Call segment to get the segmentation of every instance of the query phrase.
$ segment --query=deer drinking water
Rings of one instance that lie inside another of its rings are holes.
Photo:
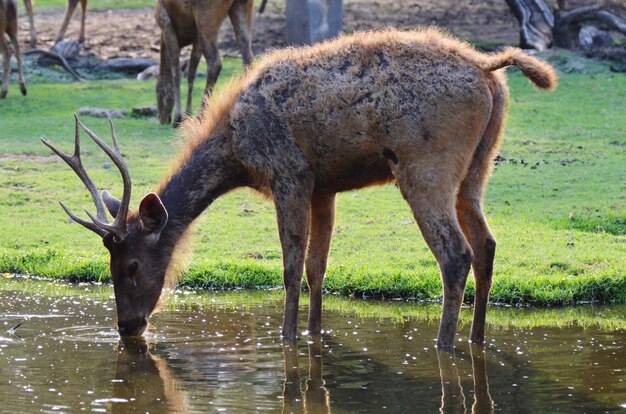
[[[70,157],[43,141],[66,161],[88,186],[99,213],[89,221],[80,219],[63,206],[73,219],[100,235],[110,253],[110,269],[115,291],[119,331],[122,336],[142,334],[159,298],[168,272],[172,273],[176,249],[190,225],[216,198],[238,187],[248,186],[266,195],[275,202],[278,229],[283,252],[285,301],[282,336],[295,339],[302,276],[305,268],[310,298],[308,332],[321,332],[322,287],[332,235],[336,192],[395,182],[412,209],[419,228],[439,264],[443,283],[443,308],[437,344],[441,348],[452,348],[469,268],[473,266],[477,291],[470,340],[479,344],[484,341],[485,319],[496,245],[482,212],[482,196],[499,143],[508,104],[508,89],[501,68],[514,64],[539,88],[549,90],[556,86],[556,75],[550,66],[514,48],[492,56],[480,53],[467,45],[433,30],[407,32],[389,31],[350,35],[312,47],[272,52],[207,104],[200,119],[189,118],[182,126],[189,141],[172,173],[163,180],[155,192],[144,196],[137,212],[129,213],[131,182],[114,134],[114,148],[110,148],[77,120],[75,154]],[[104,190],[102,199],[80,163],[79,127],[95,140],[121,170],[125,188],[121,202]],[[107,224],[105,208],[116,220]]]

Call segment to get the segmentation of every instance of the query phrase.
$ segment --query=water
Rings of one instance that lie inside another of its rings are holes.
[[[282,342],[279,337],[282,309],[282,292],[179,293],[172,296],[163,310],[152,318],[149,332],[143,340],[120,341],[115,331],[115,314],[112,289],[107,286],[71,286],[29,281],[4,280],[0,282],[0,413],[63,412],[142,412],[159,413],[182,412],[306,412],[315,413],[390,412],[478,412],[550,413],[557,412],[596,413],[626,411],[626,358],[624,354],[626,309],[591,307],[544,311],[525,309],[490,308],[486,347],[470,346],[467,342],[471,309],[464,309],[455,353],[437,351],[434,347],[440,308],[436,305],[407,304],[399,301],[380,303],[325,297],[324,324],[327,331],[320,339],[304,336],[298,342]],[[301,308],[301,326],[305,327],[306,303]]]

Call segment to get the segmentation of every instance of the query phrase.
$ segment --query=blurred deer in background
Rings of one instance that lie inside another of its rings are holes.
[[[18,24],[17,15],[17,8],[14,0],[0,0],[0,52],[3,58],[3,71],[2,88],[0,92],[0,99],[5,98],[8,92],[9,79],[11,70],[10,62],[11,54],[11,49],[5,38],[5,32],[9,38],[15,52],[18,68],[18,80],[22,94],[26,95],[27,91],[23,76],[22,58],[17,37]]]
[[[205,57],[207,64],[207,78],[205,94],[210,93],[218,77],[222,66],[217,45],[218,33],[221,25],[228,14],[231,21],[242,56],[244,66],[247,67],[251,64],[253,56],[251,47],[252,29],[253,0],[202,0],[194,2],[183,2],[175,0],[158,0],[156,7],[155,16],[158,24],[161,29],[159,77],[156,88],[159,121],[163,124],[170,123],[172,111],[174,108],[174,127],[181,123],[182,117],[180,90],[180,56],[181,48],[192,44],[192,50],[187,69],[188,93],[185,113],[192,114],[192,89],[201,55]],[[261,9],[266,5],[264,0]]]
[[[68,4],[66,10],[63,22],[55,40],[55,44],[63,40],[66,31],[77,5],[80,1],[82,15],[81,16],[81,24],[78,42],[83,43],[85,39],[85,25],[87,6],[87,0],[68,0]],[[32,0],[24,0],[25,7],[30,24],[30,33],[31,39],[30,44],[31,48],[36,48],[37,38],[33,14]]]

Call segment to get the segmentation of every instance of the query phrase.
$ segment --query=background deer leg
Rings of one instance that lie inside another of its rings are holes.
[[[14,22],[9,22],[9,28],[8,33],[10,40],[15,52],[18,68],[18,82],[20,86],[21,93],[26,96],[27,92],[23,74],[22,57],[17,36],[17,21],[12,21]]]
[[[3,57],[3,71],[2,88],[0,94],[0,99],[5,98],[8,92],[9,77],[11,68],[10,69],[10,64],[11,52],[8,46],[5,41],[3,33],[0,33],[0,52]]]
[[[167,124],[171,123],[171,115],[174,104],[174,99],[172,81],[173,76],[171,72],[171,66],[167,50],[167,46],[162,33],[160,44],[160,52],[159,73],[156,85],[157,103],[157,110],[160,124]]]
[[[81,21],[79,37],[79,43],[84,43],[85,37],[85,26],[87,7],[87,0],[80,0],[81,12]]]
[[[78,2],[78,0],[68,0],[68,4],[62,25],[55,41],[55,44],[63,40],[66,31],[75,9]]]
[[[207,80],[205,88],[205,95],[210,96],[210,95],[220,73],[222,66],[221,60],[217,46],[217,39],[216,36],[210,39],[202,38],[200,40],[200,45],[207,64]]]
[[[236,38],[242,57],[244,67],[248,67],[252,62],[253,57],[251,45],[252,37],[252,26],[253,4],[253,0],[249,0],[245,1],[235,1],[229,10],[229,14]]]
[[[198,30],[199,45],[207,64],[207,80],[205,90],[205,95],[210,95],[220,73],[222,65],[217,45],[219,27],[227,15],[228,9],[222,9],[217,2],[206,7],[198,7],[194,8],[194,16]]]
[[[176,127],[180,124],[182,119],[181,110],[180,83],[180,48],[173,28],[169,21],[161,23],[162,32],[161,37],[160,70],[159,79],[157,83],[157,91],[160,123],[164,123],[165,119],[168,123],[171,116],[172,107],[174,107],[174,126]]]
[[[312,199],[311,208],[311,224],[310,228],[308,249],[305,266],[310,300],[308,322],[308,332],[316,334],[321,332],[322,304],[322,296],[323,282],[326,269],[334,222],[335,204],[335,194],[315,194]]]
[[[157,110],[160,124],[166,124],[171,122],[171,116],[174,105],[176,99],[180,100],[180,96],[175,94],[181,90],[178,82],[178,89],[174,83],[175,75],[179,73],[178,60],[180,49],[170,18],[165,8],[159,6],[156,19],[161,30],[160,45],[160,50],[159,73],[156,86],[157,100]],[[172,61],[175,57],[177,61],[175,66]]]
[[[188,92],[187,98],[186,111],[187,116],[192,114],[192,100],[193,86],[197,71],[197,69],[201,56],[201,52],[200,47],[198,43],[198,39],[192,44],[192,49],[187,68]]]
[[[403,195],[410,205],[423,236],[438,262],[442,277],[443,293],[443,307],[437,343],[437,348],[453,348],[459,314],[464,295],[465,286],[472,260],[472,251],[462,232],[456,217],[455,204],[455,194],[457,185],[454,178],[446,177],[446,172],[455,173],[452,169],[445,171],[428,172],[420,171],[415,166],[406,166],[400,173],[396,173],[398,184]],[[421,180],[420,177],[429,177]]]
[[[29,22],[30,36],[30,47],[34,49],[36,46],[37,41],[36,38],[36,30],[34,22],[34,18],[32,4],[32,0],[24,0],[24,3]]]

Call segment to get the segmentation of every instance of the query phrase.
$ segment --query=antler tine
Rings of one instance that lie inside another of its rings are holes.
[[[113,143],[113,147],[116,153],[117,153],[121,156],[121,152],[120,150],[116,132],[113,122],[110,116],[107,116],[110,125],[112,138]]]
[[[117,167],[122,175],[123,183],[123,194],[119,209],[112,225],[105,223],[96,223],[102,228],[115,234],[119,241],[123,239],[126,233],[126,219],[128,214],[131,195],[131,182],[129,172],[120,152],[115,129],[109,117],[112,132],[113,144],[113,149],[105,143],[93,132],[78,120],[78,124],[92,139],[109,157]]]
[[[82,219],[78,217],[74,214],[61,202],[59,203],[66,213],[71,219],[99,235],[102,237],[106,236],[107,233],[108,232],[101,228],[93,222],[89,222]],[[88,215],[94,220],[93,216],[87,212]]]
[[[79,167],[82,171],[82,175],[75,170],[81,179],[82,179],[83,174],[87,181],[88,182],[83,181],[91,193],[92,199],[96,207],[97,217],[100,222],[108,223],[106,211],[99,194],[99,190],[93,183],[82,166],[82,162],[80,154],[80,133],[79,124],[80,122],[78,116],[74,113],[75,123],[75,148],[73,157],[75,158]]]
[[[128,168],[122,156],[118,141],[114,124],[110,116],[107,117],[110,125],[113,144],[115,152],[118,156],[122,165],[121,166],[117,164],[123,179],[123,186],[124,190],[120,206],[117,217],[121,216],[125,221],[128,213],[131,195],[132,186],[129,173]]]
[[[94,217],[89,211],[85,210],[86,213],[90,218],[93,222],[92,224],[98,227],[104,234],[109,233],[115,235],[116,240],[120,241],[124,239],[126,235],[125,226],[120,231],[120,226],[116,225],[118,221],[117,219],[111,224],[101,222]]]
[[[84,184],[88,190],[96,207],[97,212],[98,222],[108,224],[105,208],[99,196],[99,191],[84,169],[80,155],[80,133],[77,116],[75,114],[75,143],[74,154],[70,156],[62,152],[47,140],[42,137],[41,141],[66,163],[74,171]],[[78,223],[91,230],[103,237],[106,233],[96,222],[92,223],[86,221],[79,218],[70,211],[66,206],[61,203],[61,205],[68,216]]]

